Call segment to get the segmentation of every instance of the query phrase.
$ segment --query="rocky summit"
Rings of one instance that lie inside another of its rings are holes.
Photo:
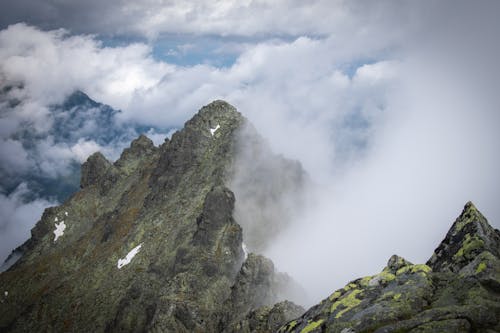
[[[41,219],[32,230],[32,237],[15,251],[20,260],[0,275],[0,331],[15,332],[337,332],[500,332],[500,232],[492,228],[472,203],[468,203],[430,259],[426,264],[413,264],[395,254],[390,258],[386,267],[378,274],[354,280],[307,311],[286,299],[291,290],[300,290],[287,275],[276,271],[272,262],[263,256],[248,252],[244,237],[250,250],[262,251],[285,226],[290,207],[279,200],[284,196],[295,206],[300,205],[302,188],[307,182],[307,177],[299,164],[273,154],[246,119],[232,106],[222,101],[215,101],[201,109],[183,128],[157,148],[146,136],[139,136],[114,164],[99,153],[92,154],[81,168],[81,189],[60,206],[46,209]]]

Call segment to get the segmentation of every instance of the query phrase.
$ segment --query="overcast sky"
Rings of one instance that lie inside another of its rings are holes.
[[[168,128],[179,127],[202,106],[217,98],[226,99],[250,119],[276,152],[300,161],[319,187],[314,195],[313,205],[297,219],[297,223],[267,253],[279,267],[304,284],[316,300],[355,277],[379,271],[394,252],[412,261],[425,263],[467,200],[472,200],[496,228],[500,226],[499,86],[499,1],[375,1],[156,1],[70,1],[6,0],[0,6],[0,84],[22,86],[7,93],[23,102],[0,114],[0,148],[5,162],[16,168],[29,168],[26,152],[12,136],[24,122],[30,122],[37,133],[50,133],[46,106],[60,102],[77,88],[96,100],[123,111],[119,120]],[[16,229],[16,239],[28,237],[33,220],[50,201],[44,198],[26,203],[21,199],[26,187],[20,187],[15,193],[2,195],[1,240],[10,238]],[[64,149],[64,155],[79,161],[96,149],[106,149],[87,141]],[[58,154],[49,141],[44,145],[51,154]],[[2,247],[1,259],[10,251]]]

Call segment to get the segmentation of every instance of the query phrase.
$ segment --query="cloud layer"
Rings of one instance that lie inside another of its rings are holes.
[[[371,33],[362,26],[376,27],[389,23],[397,23],[401,25],[412,24],[410,18],[422,8],[406,3],[394,5],[394,1],[382,1],[375,4],[338,0],[316,0],[305,3],[298,1],[272,1],[250,0],[241,1],[227,0],[219,1],[199,0],[187,2],[149,0],[140,2],[125,0],[104,3],[100,1],[92,0],[83,4],[77,1],[50,1],[18,0],[5,4],[0,19],[0,24],[5,26],[24,20],[47,29],[66,27],[77,33],[95,33],[111,35],[126,35],[145,36],[150,38],[163,34],[171,34],[186,33],[200,35],[209,34],[213,35],[264,36],[345,35],[346,30],[356,31],[359,35]]]

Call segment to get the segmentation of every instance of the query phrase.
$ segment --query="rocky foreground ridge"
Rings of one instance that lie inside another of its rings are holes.
[[[114,164],[99,153],[92,155],[82,166],[81,190],[60,206],[47,209],[32,231],[32,237],[16,251],[24,253],[20,260],[0,276],[0,331],[13,332],[273,332],[500,332],[500,232],[492,228],[472,203],[468,203],[427,264],[412,264],[400,257],[393,256],[381,273],[355,280],[307,311],[282,298],[294,285],[287,275],[276,272],[270,259],[245,251],[242,228],[234,218],[235,199],[250,199],[255,191],[266,200],[245,206],[250,208],[267,205],[282,194],[300,189],[305,177],[300,165],[277,156],[262,158],[261,140],[252,128],[242,131],[248,123],[233,107],[222,101],[215,101],[201,109],[183,128],[158,148],[144,135],[135,140]],[[253,161],[238,178],[239,198],[230,187],[237,163],[237,150],[243,139],[248,161]],[[254,248],[263,248],[267,239],[254,231]],[[254,176],[256,172],[267,176],[271,183]],[[271,160],[276,169],[258,163]],[[264,216],[259,223],[270,224],[269,216]]]
[[[280,328],[278,332],[338,332],[343,333],[366,332],[437,332],[500,332],[500,232],[492,228],[482,214],[469,201],[427,264],[413,264],[400,257],[395,255],[390,258],[386,267],[378,274],[354,280],[313,307],[300,317],[289,322]]]

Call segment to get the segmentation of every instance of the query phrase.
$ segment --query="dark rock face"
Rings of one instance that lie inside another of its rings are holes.
[[[276,274],[272,261],[262,256],[250,253],[238,273],[235,284],[231,287],[231,294],[226,305],[227,309],[226,313],[232,316],[223,321],[233,323],[223,331],[226,332],[270,332],[274,331],[287,321],[303,313],[303,308],[287,301],[276,304],[272,307],[267,305],[274,304],[280,298],[279,295],[283,289],[293,288],[292,282],[283,277],[281,273]]]
[[[81,169],[81,178],[80,187],[84,188],[88,186],[96,184],[103,180],[108,170],[113,165],[99,152],[95,152],[97,153],[92,154],[82,166]]]
[[[269,304],[273,304],[277,299],[278,289],[277,278],[274,273],[274,265],[270,260],[262,256],[250,253],[247,259],[241,268],[236,278],[236,283],[232,286],[231,295],[229,301],[229,307],[238,309],[237,313],[246,313],[250,310],[256,308]]]
[[[141,134],[137,139],[133,140],[130,147],[125,149],[118,160],[115,162],[115,166],[119,168],[123,171],[129,174],[133,172],[139,166],[139,162],[146,156],[151,157],[157,153],[158,149],[149,138]]]
[[[310,309],[302,316],[287,323],[280,328],[278,332],[338,332],[342,333],[369,332],[500,332],[500,262],[499,255],[500,245],[499,231],[492,228],[472,203],[468,203],[442,242],[426,265],[420,264],[415,265],[397,256],[392,256],[381,273],[352,281],[345,287],[336,291],[329,297]]]
[[[215,101],[201,109],[182,129],[158,148],[148,138],[140,135],[113,165],[97,152],[82,167],[81,190],[60,206],[47,209],[32,231],[32,238],[20,248],[24,254],[16,264],[0,275],[0,285],[9,295],[2,296],[0,306],[0,331],[25,332],[59,331],[92,332],[140,331],[169,332],[217,332],[229,329],[234,322],[244,320],[251,311],[263,306],[270,306],[280,300],[283,279],[268,259],[250,254],[246,260],[242,244],[242,229],[233,216],[235,196],[226,185],[234,158],[236,137],[245,120],[233,107],[222,101]],[[291,317],[299,314],[296,307],[289,305],[260,311],[258,317],[261,322],[252,332],[262,327],[276,328]]]

